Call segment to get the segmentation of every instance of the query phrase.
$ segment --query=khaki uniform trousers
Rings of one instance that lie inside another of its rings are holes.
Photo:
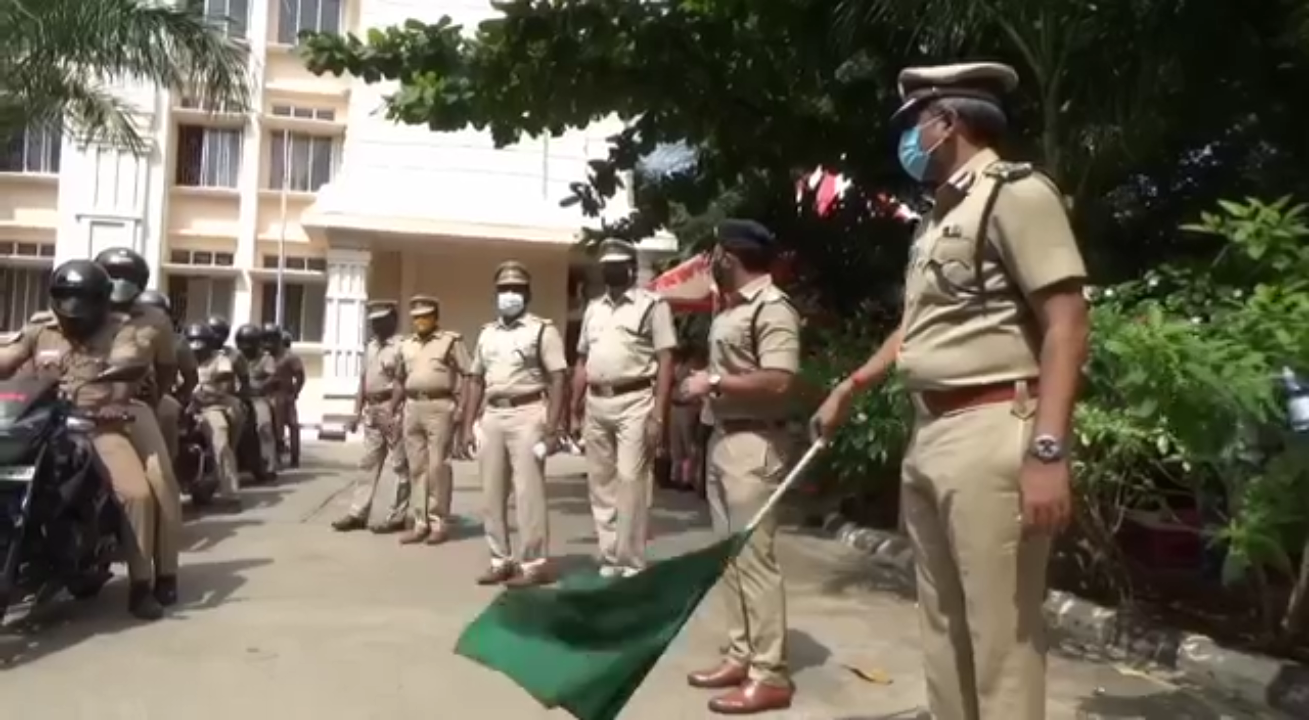
[[[548,556],[548,519],[544,475],[545,459],[536,457],[533,447],[545,439],[547,409],[544,402],[535,402],[514,408],[499,408],[488,405],[480,421],[483,437],[479,457],[479,467],[483,489],[485,534],[490,549],[493,568],[513,562],[527,569],[544,562]],[[511,485],[514,494],[518,534],[516,552],[510,542],[508,524],[508,502]]]
[[[645,437],[645,425],[654,409],[654,394],[650,389],[611,397],[588,394],[582,436],[584,440],[590,501],[598,540],[601,565],[631,570],[644,569],[653,481],[653,459],[656,448],[648,446]]]
[[[250,403],[264,471],[270,473],[276,471],[277,455],[274,432],[272,404],[268,397],[250,397]]]
[[[349,513],[352,517],[367,519],[376,496],[386,462],[389,458],[394,475],[385,522],[390,523],[403,519],[407,508],[410,491],[409,469],[402,441],[403,417],[389,417],[386,401],[367,403],[363,408],[362,421],[364,438],[364,455],[359,466],[364,472],[363,477],[356,481]]]
[[[450,399],[407,399],[403,428],[405,454],[411,474],[410,510],[414,529],[445,527],[449,522],[452,503],[453,485],[452,468],[448,458],[452,437],[454,401]]]
[[[229,404],[212,404],[203,406],[200,412],[201,428],[214,454],[219,483],[218,496],[235,498],[239,490],[239,472],[235,449],[238,440],[237,429],[231,421],[231,410]]]
[[[935,717],[963,720],[1042,720],[1045,716],[1045,623],[1043,610],[1050,539],[1022,533],[1018,477],[1032,430],[1030,410],[1017,401],[967,409],[935,418],[920,410],[903,465],[902,510],[916,557],[917,590],[929,707]]]
[[[153,409],[139,401],[132,401],[129,406],[133,419],[127,429],[129,440],[143,462],[146,478],[158,507],[156,531],[152,557],[157,575],[175,576],[178,569],[183,520],[180,485],[177,480],[170,456]]]
[[[170,459],[175,461],[178,455],[179,445],[179,429],[182,406],[176,399],[169,395],[163,395],[156,406],[156,414],[162,435],[169,452]]]
[[[287,451],[292,462],[298,463],[300,456],[300,429],[297,408],[295,398],[287,392],[274,397],[273,407],[275,438],[278,452]]]
[[[155,576],[152,564],[155,549],[157,506],[141,458],[128,438],[125,428],[97,428],[91,436],[91,443],[98,461],[113,489],[130,530],[131,538],[124,538],[129,578],[134,582],[151,582]]]
[[[748,667],[751,678],[764,684],[785,685],[789,682],[786,661],[786,605],[783,578],[775,552],[776,513],[770,513],[761,523],[720,581],[720,591],[727,608],[729,642],[726,653],[728,659]],[[764,505],[785,475],[788,465],[790,439],[784,427],[726,432],[720,425],[711,437],[708,451],[709,467],[706,485],[711,517],[716,532],[723,536],[742,530]]]

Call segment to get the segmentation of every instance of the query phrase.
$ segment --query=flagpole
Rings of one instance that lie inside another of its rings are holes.
[[[744,529],[744,535],[748,536],[767,516],[786,493],[802,475],[804,471],[827,445],[826,440],[820,438],[813,441],[813,442],[772,494],[768,500]]]
[[[282,132],[283,138],[283,168],[280,197],[280,226],[278,245],[278,263],[276,279],[276,291],[275,322],[279,327],[283,326],[284,318],[285,269],[286,249],[286,229],[289,179],[290,175],[289,168],[291,155],[290,150],[290,133],[285,128]]]

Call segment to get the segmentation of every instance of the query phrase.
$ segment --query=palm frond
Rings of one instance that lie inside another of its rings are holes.
[[[126,101],[113,97],[114,88],[137,82],[181,90],[204,102],[206,107],[248,108],[250,99],[246,49],[225,35],[219,24],[205,17],[201,9],[190,3],[179,7],[148,4],[143,0],[0,0],[0,106],[31,108],[29,122],[42,122],[51,108],[67,102],[65,121],[86,138],[141,146],[131,118],[135,111]]]

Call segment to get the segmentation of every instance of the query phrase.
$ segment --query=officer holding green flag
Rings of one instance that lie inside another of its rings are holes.
[[[686,378],[681,389],[687,398],[707,398],[715,423],[708,450],[709,464],[707,490],[715,530],[724,535],[742,530],[769,499],[788,469],[788,433],[785,422],[789,396],[800,361],[799,316],[786,295],[773,284],[769,271],[775,256],[775,237],[761,224],[748,220],[726,220],[719,226],[717,243],[712,256],[712,276],[727,305],[711,326],[709,367]],[[793,691],[786,665],[786,610],[782,575],[774,550],[776,518],[768,514],[720,580],[729,613],[727,652],[716,667],[688,676],[691,686],[729,691],[708,703],[714,713],[744,715],[790,707]]]
[[[904,104],[891,121],[900,128],[899,157],[905,173],[934,189],[934,209],[923,220],[909,256],[902,324],[865,365],[834,389],[813,420],[819,432],[828,437],[849,413],[853,396],[861,389],[880,382],[894,363],[916,409],[915,428],[903,463],[902,512],[916,555],[917,590],[929,705],[934,717],[955,720],[1042,720],[1045,716],[1045,626],[1042,611],[1051,538],[1071,517],[1069,446],[1074,402],[1087,349],[1088,315],[1082,287],[1087,275],[1058,188],[1028,164],[1003,161],[993,149],[1007,127],[1000,100],[1019,80],[1013,68],[991,62],[905,69],[899,77]]]

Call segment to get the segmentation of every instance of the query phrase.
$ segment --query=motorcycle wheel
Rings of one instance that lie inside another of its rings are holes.
[[[190,495],[192,503],[197,506],[205,506],[210,504],[217,491],[217,483],[211,480],[209,476],[203,476],[199,481],[192,485]]]

